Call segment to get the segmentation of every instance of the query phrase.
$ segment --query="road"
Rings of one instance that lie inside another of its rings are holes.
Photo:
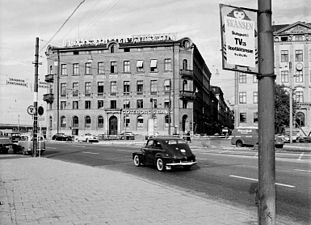
[[[131,174],[167,185],[176,188],[182,189],[202,197],[211,198],[231,204],[229,205],[251,208],[256,211],[255,196],[252,192],[252,188],[257,181],[257,153],[253,151],[214,150],[206,148],[192,148],[198,159],[198,164],[193,167],[191,171],[176,170],[163,173],[158,172],[155,168],[143,167],[135,167],[132,162],[131,157],[131,153],[139,148],[138,146],[115,145],[111,146],[95,144],[91,144],[52,142],[47,144],[47,150],[44,157],[58,159],[97,167],[101,167],[120,171]],[[311,155],[308,153],[291,153],[281,152],[276,154],[276,169],[277,215],[281,215],[288,218],[298,224],[310,224],[311,218],[310,210],[311,194],[310,190],[311,178],[311,172],[310,163]]]

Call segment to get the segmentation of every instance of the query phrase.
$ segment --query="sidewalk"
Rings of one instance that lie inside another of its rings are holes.
[[[246,224],[253,225],[257,224],[257,215],[256,208],[244,209],[231,206],[222,202],[199,197],[190,193],[163,185],[131,175],[105,169],[92,167],[45,158],[34,158],[17,155],[0,155],[0,224],[5,225],[73,225],[88,224],[93,225],[112,224],[120,225],[143,224],[165,224],[170,225],[184,224],[221,225],[225,224],[236,225]],[[294,224],[287,222],[282,222],[277,224]]]

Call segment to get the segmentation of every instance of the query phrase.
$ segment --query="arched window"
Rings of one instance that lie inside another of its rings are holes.
[[[115,45],[111,45],[110,50],[111,53],[114,53],[115,51]]]
[[[79,120],[77,116],[73,116],[72,123],[72,127],[76,128],[79,127]]]
[[[54,66],[50,65],[49,70],[49,74],[53,74],[53,67]]]
[[[49,119],[49,129],[52,130],[52,125],[53,119],[52,121],[52,116],[50,116]]]
[[[91,126],[91,117],[90,116],[86,116],[85,119],[85,128],[90,128]]]
[[[171,116],[167,115],[165,117],[165,127],[168,127],[170,122],[171,122],[170,117]]]
[[[183,67],[181,67],[185,70],[187,70],[188,66],[187,64],[187,60],[185,59],[183,59]]]
[[[98,116],[98,128],[103,128],[104,126],[104,120],[103,116]]]
[[[142,128],[144,125],[144,120],[142,116],[140,114],[137,118],[137,126],[138,128]]]
[[[61,116],[60,121],[60,126],[63,128],[67,127],[66,126],[66,117],[65,116]]]

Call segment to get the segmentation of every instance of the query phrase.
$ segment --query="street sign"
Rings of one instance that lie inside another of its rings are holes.
[[[258,42],[257,19],[257,11],[253,9],[249,9],[226,5],[220,4],[221,28],[222,54],[223,69],[227,70],[231,70],[249,73],[258,73]]]
[[[30,115],[34,115],[36,111],[35,107],[33,105],[29,105],[31,106],[28,106],[27,111],[28,114]]]

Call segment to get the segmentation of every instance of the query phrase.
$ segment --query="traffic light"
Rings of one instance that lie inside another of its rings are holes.
[[[39,116],[43,115],[44,111],[44,108],[41,106],[39,106],[38,109],[38,115],[41,115]]]

